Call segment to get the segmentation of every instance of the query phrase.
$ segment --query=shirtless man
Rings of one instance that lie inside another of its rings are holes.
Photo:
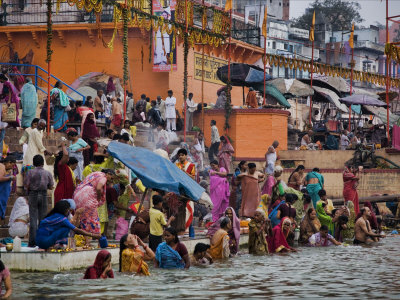
[[[362,212],[362,217],[358,219],[356,223],[355,224],[355,238],[353,243],[356,244],[370,244],[370,243],[378,241],[377,237],[378,238],[384,238],[385,236],[386,235],[377,234],[373,233],[369,222],[368,219],[371,215],[371,210],[367,207],[365,207],[360,210],[361,214]]]
[[[112,115],[110,128],[114,130],[119,129],[120,126],[121,128],[122,118],[122,108],[115,97],[114,96],[111,100],[112,105],[111,109]]]
[[[98,116],[98,115],[104,112],[104,110],[101,99],[104,91],[100,90],[97,92],[97,97],[95,97],[94,104],[95,112],[95,116],[97,120]]]

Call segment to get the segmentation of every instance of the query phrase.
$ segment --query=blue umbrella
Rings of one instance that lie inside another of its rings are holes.
[[[119,160],[136,174],[137,176],[147,188],[158,189],[163,190],[181,195],[185,195],[194,201],[198,201],[202,196],[205,190],[189,176],[168,160],[158,155],[147,149],[139,147],[135,147],[114,141],[109,144],[108,149],[109,154]]]

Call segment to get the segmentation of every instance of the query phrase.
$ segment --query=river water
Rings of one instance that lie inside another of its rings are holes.
[[[150,268],[151,276],[147,277],[121,274],[115,272],[116,278],[104,280],[81,280],[84,270],[55,273],[24,273],[12,272],[13,289],[13,299],[74,299],[225,299],[272,298],[276,299],[323,298],[358,299],[400,299],[399,275],[400,271],[400,236],[389,236],[378,244],[370,247],[352,246],[343,246],[324,248],[302,248],[296,253],[268,256],[252,256],[245,253],[238,257],[203,268],[194,267],[187,270],[163,270]],[[113,266],[116,272],[118,266]]]

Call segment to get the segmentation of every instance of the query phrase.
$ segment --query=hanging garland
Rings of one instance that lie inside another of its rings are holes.
[[[272,66],[299,69],[300,71],[304,71],[311,72],[311,62],[305,60],[290,58],[282,56],[270,54],[266,54],[266,62]],[[323,64],[319,63],[314,63],[313,70],[314,73],[324,74],[328,76],[338,76],[344,78],[350,78],[351,74],[351,69]],[[386,76],[364,71],[353,70],[353,76],[354,80],[372,83],[383,86],[386,84]],[[400,87],[400,79],[390,78],[390,85],[393,87]]]
[[[399,64],[400,62],[400,47],[395,45],[391,43],[387,43],[385,46],[385,54],[387,55],[388,59],[389,60],[393,60]]]
[[[53,35],[52,30],[52,18],[51,20],[52,12],[52,0],[47,0],[47,38],[46,49],[47,53],[46,57],[46,61],[48,64],[51,60],[51,58],[53,51],[51,48]]]

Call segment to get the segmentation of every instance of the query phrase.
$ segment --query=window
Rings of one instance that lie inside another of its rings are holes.
[[[272,0],[270,0],[270,3],[272,3]]]
[[[288,44],[284,44],[284,50],[288,50]]]
[[[274,40],[272,43],[272,49],[276,49],[276,43]]]
[[[282,4],[283,3],[279,2],[279,6],[282,6]]]

